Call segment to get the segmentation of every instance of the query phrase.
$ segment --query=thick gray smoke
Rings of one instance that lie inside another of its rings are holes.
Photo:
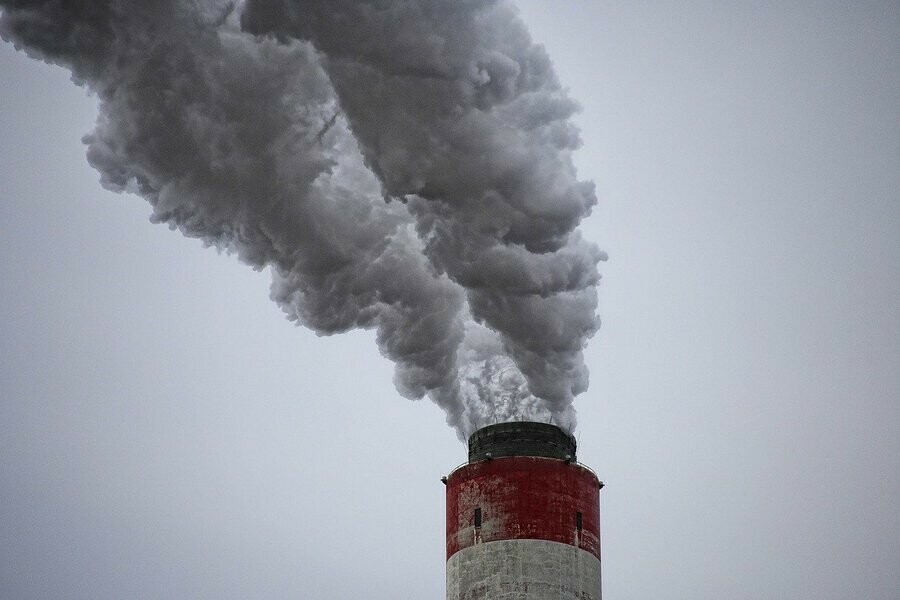
[[[576,107],[561,88],[543,49],[533,44],[510,2],[482,0],[248,0],[246,4],[213,0],[1,0],[0,35],[34,57],[70,68],[73,80],[96,93],[100,107],[96,129],[85,137],[88,159],[108,189],[138,193],[152,205],[152,219],[235,255],[256,269],[271,268],[271,296],[291,318],[323,335],[374,327],[379,350],[395,364],[395,385],[406,398],[432,397],[461,436],[489,423],[517,419],[550,420],[570,430],[574,425],[573,398],[588,387],[582,349],[596,329],[596,264],[604,255],[575,230],[595,200],[591,184],[578,181],[570,157],[579,139],[569,119]]]

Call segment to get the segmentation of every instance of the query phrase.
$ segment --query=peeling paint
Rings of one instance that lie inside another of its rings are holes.
[[[447,503],[447,559],[459,551],[478,543],[515,539],[530,539],[552,541],[577,547],[600,558],[599,499],[599,482],[593,472],[577,464],[568,464],[563,460],[525,456],[515,456],[477,462],[462,466],[449,476],[446,489]],[[476,507],[482,509],[482,523],[476,533],[473,518]],[[576,512],[582,512],[582,531],[578,531],[576,525]]]

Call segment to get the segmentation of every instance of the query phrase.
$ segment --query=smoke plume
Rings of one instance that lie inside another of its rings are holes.
[[[461,437],[491,422],[519,419],[550,420],[568,429],[574,428],[573,398],[588,387],[582,349],[597,327],[596,265],[605,255],[581,237],[576,227],[595,202],[592,184],[578,180],[570,156],[580,139],[569,119],[577,107],[558,83],[546,53],[532,41],[510,2],[499,0],[249,0],[242,4],[217,0],[0,0],[0,35],[35,58],[69,68],[74,82],[87,87],[100,102],[96,129],[84,137],[89,163],[99,171],[104,188],[141,195],[152,207],[152,220],[235,255],[255,269],[271,269],[271,296],[290,318],[325,336],[361,327],[374,329],[379,350],[395,364],[395,386],[407,398],[429,397],[441,406]]]

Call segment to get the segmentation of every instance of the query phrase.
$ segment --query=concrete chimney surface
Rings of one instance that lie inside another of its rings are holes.
[[[447,477],[446,499],[447,600],[475,600],[501,598],[524,600],[600,600],[600,529],[599,500],[600,482],[591,470],[574,462],[575,444],[573,438],[555,426],[539,423],[505,423],[484,428],[471,435],[469,443],[470,462],[457,469]]]

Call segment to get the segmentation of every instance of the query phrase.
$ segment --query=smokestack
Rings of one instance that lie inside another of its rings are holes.
[[[592,470],[576,462],[576,440],[557,426],[533,422],[510,422],[487,426],[478,430],[468,439],[469,461],[445,478],[446,494],[447,600],[475,600],[513,597],[530,600],[599,600],[601,596],[601,578],[599,512],[599,492],[603,485]]]

